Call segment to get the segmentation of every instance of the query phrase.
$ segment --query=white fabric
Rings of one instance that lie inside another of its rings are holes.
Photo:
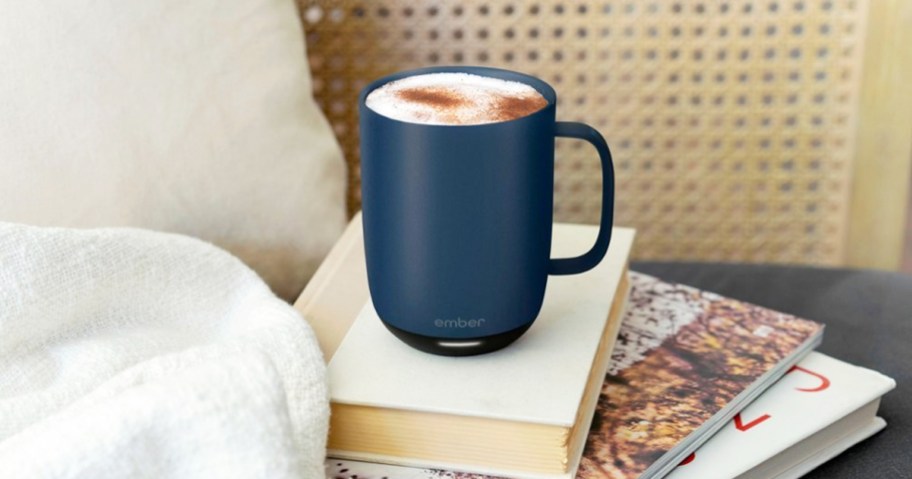
[[[290,305],[275,297],[255,273],[227,253],[193,238],[129,229],[68,230],[0,223],[0,478],[322,478],[329,409],[324,363],[312,330]]]
[[[344,162],[329,126],[313,101],[300,20],[293,0],[52,0],[28,1],[0,0],[0,220],[50,226],[132,226],[187,234],[210,241],[234,253],[261,274],[281,297],[294,299],[344,227]]]

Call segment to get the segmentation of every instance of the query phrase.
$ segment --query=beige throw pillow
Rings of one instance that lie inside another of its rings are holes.
[[[50,0],[38,2],[5,2],[0,26],[0,220],[43,225],[80,227],[133,226],[193,235],[230,250],[256,270],[278,294],[289,300],[300,291],[344,226],[344,164],[331,130],[312,98],[301,27],[293,0],[165,0],[149,2],[109,0]]]

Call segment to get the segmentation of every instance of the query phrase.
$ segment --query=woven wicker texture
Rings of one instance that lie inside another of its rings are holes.
[[[366,82],[398,70],[440,64],[492,65],[533,74],[551,83],[559,93],[558,119],[589,122],[604,134],[614,153],[617,178],[616,223],[638,228],[635,258],[838,264],[843,261],[867,2],[861,0],[677,1],[660,2],[606,1],[317,1],[299,0],[314,78],[314,93],[340,140],[350,166],[349,210],[356,211],[360,206],[356,96]],[[581,141],[558,141],[555,208],[558,221],[597,223],[600,202],[599,164],[595,152]]]

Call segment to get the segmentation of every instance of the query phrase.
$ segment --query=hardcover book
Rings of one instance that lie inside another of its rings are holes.
[[[703,479],[708,477],[753,478],[759,479],[797,477],[856,443],[883,428],[887,424],[876,415],[881,396],[895,387],[895,381],[879,373],[849,364],[813,351],[766,392],[742,411],[697,452],[692,454],[667,477],[671,479]]]
[[[313,325],[327,359],[332,411],[328,447],[331,456],[415,466],[443,467],[479,473],[533,477],[572,477],[577,469],[611,353],[620,325],[629,287],[626,267],[634,236],[633,230],[615,227],[609,252],[598,266],[577,276],[550,276],[542,309],[529,331],[504,350],[477,356],[456,358],[430,355],[410,348],[384,329],[367,296],[360,222],[357,216],[295,305]],[[567,257],[583,252],[596,240],[596,226],[555,224],[552,239],[552,257]],[[360,301],[360,310],[341,304]]]
[[[681,285],[666,283],[645,275],[631,273],[631,292],[629,304],[603,385],[577,476],[581,478],[650,478],[666,474],[733,418],[735,414],[778,379],[820,342],[823,327],[817,323]],[[390,469],[384,466],[329,459],[327,464],[330,477],[386,477],[390,479],[420,477],[483,477],[437,466],[433,469]]]

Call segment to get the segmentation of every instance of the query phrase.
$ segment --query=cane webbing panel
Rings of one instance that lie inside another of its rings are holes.
[[[356,95],[368,81],[398,70],[440,64],[492,65],[533,74],[551,83],[559,93],[558,119],[589,122],[603,133],[613,150],[617,177],[616,224],[637,227],[639,234],[634,256],[640,259],[689,259],[839,264],[843,258],[867,2],[862,0],[718,1],[443,1],[299,1],[314,79],[314,92],[342,144],[350,168],[350,212],[360,208]],[[600,202],[600,167],[594,150],[579,141],[558,141],[555,208],[557,221],[597,222]]]

